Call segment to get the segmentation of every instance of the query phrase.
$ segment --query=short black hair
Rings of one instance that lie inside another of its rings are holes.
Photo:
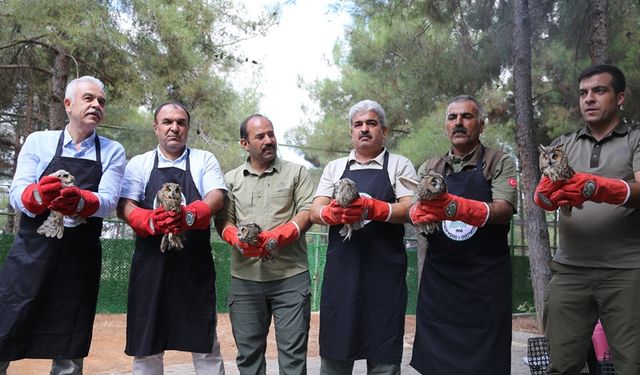
[[[190,115],[189,111],[185,105],[181,103],[173,101],[169,101],[159,105],[155,110],[154,115],[154,122],[158,121],[157,120],[157,116],[161,109],[166,106],[175,106],[180,108],[186,112],[187,116],[187,124],[190,125]]]
[[[262,118],[266,120],[272,125],[273,125],[270,119],[267,117],[261,114],[256,113],[249,116],[242,121],[240,125],[240,139],[247,139],[247,132],[246,128],[249,121],[254,118]]]
[[[621,92],[624,92],[626,88],[626,82],[624,74],[620,69],[615,66],[607,64],[602,64],[598,65],[593,65],[583,70],[580,74],[578,78],[578,84],[583,80],[595,75],[603,73],[609,73],[612,77],[612,84],[614,91],[616,95]]]

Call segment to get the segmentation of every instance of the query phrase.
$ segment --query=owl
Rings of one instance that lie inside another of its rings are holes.
[[[37,230],[37,233],[45,236],[46,237],[55,237],[59,239],[63,238],[64,228],[64,215],[56,211],[51,210],[47,218],[40,226]],[[63,188],[74,186],[75,182],[75,177],[65,170],[62,169],[50,174],[50,176],[59,177]],[[74,219],[78,225],[86,222],[85,219],[77,215],[73,215],[72,219]]]
[[[348,178],[342,178],[337,183],[334,194],[334,198],[339,206],[345,208],[351,205],[353,201],[360,197],[356,184],[354,181]],[[345,237],[343,241],[349,240],[351,238],[353,231],[363,228],[362,222],[360,221],[350,224],[344,224],[339,233],[340,235]]]
[[[243,242],[255,246],[259,246],[259,241],[258,236],[262,231],[261,227],[257,224],[253,222],[249,221],[245,221],[238,225],[238,239]]]
[[[164,183],[156,195],[157,204],[162,206],[167,211],[172,211],[177,213],[181,213],[182,195],[180,185],[176,183]],[[164,253],[166,250],[173,249],[180,250],[184,247],[181,235],[172,233],[168,233],[163,235],[160,245],[160,251]]]
[[[564,144],[559,144],[554,146],[546,146],[540,145],[539,166],[541,173],[549,178],[553,182],[570,179],[573,176],[575,172],[569,165],[567,156],[564,150]],[[570,205],[560,206],[560,211],[567,216],[571,216],[572,207]],[[549,197],[545,197],[542,199],[546,199]]]
[[[238,239],[242,242],[255,246],[260,245],[258,235],[262,232],[262,228],[256,223],[252,221],[244,221],[238,225]],[[275,260],[271,254],[261,256],[261,261],[264,263],[274,263]]]
[[[400,181],[406,187],[414,191],[414,195],[413,198],[415,202],[427,201],[432,200],[447,192],[447,187],[445,178],[440,174],[433,171],[430,171],[417,181],[404,177],[400,177]],[[425,236],[432,233],[438,229],[438,224],[434,222],[427,222],[415,224],[418,231]]]

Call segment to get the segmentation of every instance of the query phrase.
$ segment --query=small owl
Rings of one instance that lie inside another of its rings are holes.
[[[176,183],[164,183],[159,191],[157,192],[156,197],[157,203],[163,207],[167,211],[172,211],[177,213],[181,212],[182,195],[180,185]],[[172,233],[168,233],[163,235],[160,246],[160,251],[164,253],[164,252],[172,248],[180,251],[184,246],[182,240],[181,235]]]
[[[255,246],[260,245],[258,235],[262,232],[262,228],[256,223],[251,221],[246,221],[238,224],[238,239],[242,242]],[[261,261],[265,263],[274,263],[275,260],[271,254],[261,256]]]
[[[447,187],[445,178],[440,174],[433,171],[430,171],[422,177],[420,181],[416,181],[405,177],[399,177],[404,186],[414,191],[414,201],[417,202],[432,200],[447,192]],[[434,231],[438,229],[438,224],[434,222],[428,222],[426,223],[420,223],[416,224],[416,227],[421,234],[426,235],[433,233]]]
[[[238,228],[238,239],[243,242],[255,246],[259,246],[259,241],[258,236],[262,231],[261,227],[257,224],[250,221],[239,223]]]
[[[64,230],[64,215],[56,211],[51,210],[47,218],[40,226],[37,230],[37,233],[45,236],[46,237],[56,237],[60,240],[63,236]],[[75,177],[65,170],[62,169],[50,174],[50,176],[59,177],[63,188],[74,186],[75,182]],[[85,219],[77,215],[73,215],[73,219],[79,224],[86,223]]]
[[[574,175],[575,171],[569,166],[567,156],[564,150],[564,144],[559,144],[554,146],[546,146],[540,145],[539,166],[541,173],[549,178],[553,182],[570,179]],[[567,216],[571,216],[572,207],[570,205],[560,206],[560,211]],[[548,200],[548,197],[543,196],[541,200]]]
[[[353,201],[360,197],[356,184],[354,181],[348,178],[342,178],[337,183],[334,195],[336,202],[343,208],[349,207]],[[362,222],[361,221],[350,224],[345,224],[338,234],[345,237],[343,241],[349,240],[351,238],[353,231],[363,228]]]

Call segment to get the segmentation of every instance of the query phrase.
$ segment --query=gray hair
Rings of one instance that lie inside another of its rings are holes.
[[[89,82],[94,84],[98,86],[104,93],[105,89],[104,88],[104,84],[98,79],[92,76],[84,76],[74,79],[68,83],[65,93],[65,99],[73,100],[75,93],[77,85],[82,82]]]
[[[447,105],[447,113],[449,107],[452,103],[459,102],[470,101],[474,103],[476,108],[478,120],[483,121],[484,119],[483,108],[481,104],[473,97],[469,95],[459,95],[450,100]],[[447,116],[445,112],[445,120]]]
[[[349,111],[349,124],[351,127],[353,117],[357,114],[372,111],[378,115],[378,119],[382,127],[386,128],[386,117],[385,112],[381,105],[375,101],[367,99],[368,100],[363,100],[353,105]]]

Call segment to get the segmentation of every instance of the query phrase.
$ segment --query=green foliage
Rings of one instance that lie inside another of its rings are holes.
[[[8,65],[0,65],[0,113],[16,115],[0,117],[0,129],[8,129],[6,139],[0,131],[0,143],[9,145],[0,156],[3,169],[12,174],[12,151],[18,149],[25,136],[34,131],[58,126],[48,123],[50,109],[62,107],[62,98],[52,102],[52,80],[55,75],[61,75],[64,80],[87,74],[96,76],[105,82],[108,102],[107,117],[99,133],[113,137],[123,143],[129,157],[155,147],[149,112],[159,104],[169,100],[181,101],[192,110],[193,126],[190,141],[192,146],[210,149],[225,163],[237,163],[242,157],[236,143],[239,120],[257,109],[257,97],[254,91],[236,92],[226,78],[226,74],[244,62],[235,47],[239,40],[263,33],[278,20],[279,8],[273,8],[254,18],[249,18],[245,9],[229,0],[198,1],[176,0],[73,1],[55,0],[46,2],[29,0],[7,0],[2,2],[1,16],[5,27],[0,28],[0,60]],[[54,69],[53,61],[57,54],[64,54],[65,64]]]
[[[512,89],[513,69],[511,0],[450,1],[446,0],[345,0],[340,3],[353,17],[353,22],[346,32],[344,41],[337,43],[334,49],[334,63],[340,68],[341,76],[338,80],[322,80],[304,84],[320,107],[321,116],[315,123],[302,125],[292,131],[290,140],[301,145],[314,145],[312,149],[303,149],[306,159],[319,166],[340,155],[326,150],[350,148],[348,137],[341,138],[342,129],[348,109],[357,101],[368,98],[381,102],[386,111],[391,132],[386,145],[416,162],[430,155],[439,154],[445,146],[438,143],[444,138],[438,129],[442,122],[434,112],[443,113],[443,101],[460,94],[471,94],[483,103],[488,120],[482,142],[507,150],[515,156],[514,108]],[[587,0],[530,2],[530,11],[532,31],[532,85],[537,143],[547,143],[556,136],[581,126],[581,117],[578,106],[577,77],[580,71],[591,63],[589,52],[589,9]],[[640,102],[633,97],[640,84],[640,73],[637,68],[640,57],[640,3],[634,0],[609,0],[609,48],[612,62],[623,69],[627,77],[628,88],[624,114],[629,119],[640,119]]]

